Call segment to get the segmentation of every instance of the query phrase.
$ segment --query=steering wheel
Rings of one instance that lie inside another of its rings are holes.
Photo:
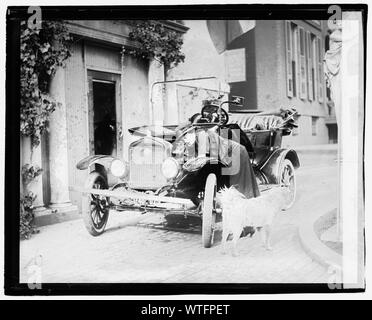
[[[220,114],[218,113],[219,107],[215,105],[207,105],[202,108],[201,112],[202,118],[207,119],[209,123],[220,123],[223,125],[227,124],[229,119],[228,113],[222,108],[220,108]]]

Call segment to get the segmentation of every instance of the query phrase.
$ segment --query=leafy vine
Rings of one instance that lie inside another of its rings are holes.
[[[129,49],[128,54],[145,59],[153,59],[159,62],[164,66],[165,70],[168,70],[178,65],[179,63],[184,62],[185,56],[181,50],[183,43],[182,35],[179,33],[171,30],[159,22],[148,20],[141,20],[133,23],[133,28],[129,35],[130,40],[136,42],[138,46],[137,48]]]
[[[50,114],[54,111],[58,104],[49,94],[49,88],[50,82],[58,67],[64,66],[64,61],[71,56],[70,47],[72,39],[65,24],[61,21],[42,21],[41,29],[33,28],[35,29],[28,28],[26,22],[21,23],[21,39],[20,51],[21,64],[20,101],[21,108],[20,117],[20,130],[22,135],[31,137],[32,146],[37,146],[40,142],[40,136],[47,130]]]
[[[71,56],[70,48],[72,39],[63,21],[42,21],[41,29],[33,28],[35,29],[28,28],[26,22],[21,22],[20,53],[20,81],[20,131],[22,135],[31,138],[31,148],[39,145],[41,136],[48,128],[48,123],[50,115],[58,106],[58,102],[50,96],[49,91],[50,82],[58,67],[63,67],[65,60]],[[36,198],[35,194],[28,190],[28,185],[37,177],[42,173],[42,169],[37,166],[26,164],[21,168],[23,191],[20,200],[20,235],[21,239],[28,239],[31,235],[37,231],[33,223],[34,217],[34,209],[33,205]]]
[[[20,202],[20,239],[30,239],[31,235],[38,232],[33,222],[34,220],[34,208],[33,204],[37,196],[32,192],[28,190],[28,185],[37,177],[42,174],[42,169],[37,166],[33,166],[29,164],[25,164],[22,168],[21,172],[24,191],[21,197]]]

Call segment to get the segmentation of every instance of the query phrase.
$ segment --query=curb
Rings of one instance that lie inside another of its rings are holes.
[[[314,225],[319,218],[325,215],[332,214],[335,209],[333,210],[310,217],[304,220],[298,227],[298,233],[301,245],[307,254],[313,259],[322,265],[327,268],[336,268],[341,269],[342,263],[342,256],[338,254],[334,251],[329,248],[322,243],[315,233]]]
[[[73,210],[64,211],[60,210],[53,211],[49,209],[48,209],[41,213],[35,212],[34,223],[37,227],[42,227],[52,225],[63,222],[75,220],[80,219],[82,219],[82,216],[79,212],[77,208]]]
[[[292,147],[297,153],[302,154],[320,154],[337,155],[338,151],[338,145],[336,144],[331,144],[327,145],[322,145],[298,146],[294,146]]]
[[[321,164],[334,165],[338,155],[337,145],[324,146],[320,145],[319,147],[314,146],[306,148],[306,146],[303,147],[293,148],[296,152],[299,158],[301,166],[314,166],[314,162],[318,165]]]

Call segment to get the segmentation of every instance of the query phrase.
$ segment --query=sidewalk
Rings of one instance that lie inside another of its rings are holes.
[[[297,146],[293,148],[299,153],[305,154],[316,153],[322,153],[337,154],[338,144],[320,144],[316,145],[309,145]]]
[[[338,144],[325,144],[323,145],[313,145],[297,146],[292,148],[297,152],[300,162],[300,166],[308,166],[329,165],[334,165],[336,162],[338,154],[337,155],[338,149]]]

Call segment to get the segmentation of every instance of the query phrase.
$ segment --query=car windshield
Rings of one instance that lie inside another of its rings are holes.
[[[166,136],[164,137],[175,135],[176,130],[176,126],[166,126],[168,127],[157,125],[144,125],[146,126],[136,127],[129,129],[129,132],[135,135],[142,136],[148,136],[148,135],[157,137],[161,137]]]

